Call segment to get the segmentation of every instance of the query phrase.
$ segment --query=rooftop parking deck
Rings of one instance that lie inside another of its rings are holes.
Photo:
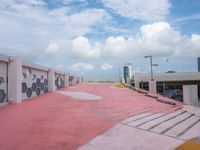
[[[82,83],[84,84],[77,85],[70,88],[62,89],[56,92],[50,92],[43,95],[26,100],[19,104],[13,104],[1,107],[0,108],[0,149],[5,150],[25,150],[29,149],[34,150],[45,150],[49,149],[60,150],[90,149],[94,149],[96,140],[90,147],[87,143],[99,135],[101,135],[113,127],[124,124],[135,128],[132,132],[141,126],[143,130],[142,134],[132,135],[141,138],[146,134],[156,134],[145,130],[151,128],[152,126],[147,124],[150,120],[152,125],[159,123],[160,122],[155,120],[162,117],[167,117],[168,114],[173,113],[177,115],[177,111],[184,112],[184,110],[179,110],[183,107],[182,103],[174,101],[177,105],[171,105],[157,101],[154,98],[145,96],[144,94],[127,88],[117,88],[112,84]],[[161,126],[152,128],[157,133],[163,132],[163,136],[161,133],[158,137],[153,138],[153,140],[158,140],[157,143],[159,143],[160,136],[165,138],[169,138],[167,130],[171,136],[174,132],[170,130],[172,128],[165,128],[165,123]],[[143,115],[150,116],[144,120],[133,122],[131,118],[140,116]],[[190,114],[184,114],[187,116],[183,116],[177,121],[172,121],[172,125],[176,124],[184,119],[192,119]],[[173,139],[177,138],[172,136],[172,145],[175,146],[184,142],[184,138],[174,142]],[[104,144],[100,149],[110,149],[109,145]],[[127,141],[134,140],[134,138],[127,137]],[[191,125],[187,123],[186,127],[181,126],[183,129]],[[195,118],[194,123],[200,118]],[[148,140],[142,144],[148,144]],[[132,149],[136,145],[130,145]],[[171,123],[165,121],[167,125]],[[120,148],[123,148],[123,142]],[[126,150],[126,146],[124,144],[124,149]],[[96,145],[100,146],[97,141]],[[112,138],[111,139],[111,143],[113,143]],[[138,134],[141,131],[137,131]],[[120,140],[115,142],[121,142]]]

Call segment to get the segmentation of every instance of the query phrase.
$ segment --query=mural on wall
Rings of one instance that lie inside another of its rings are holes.
[[[7,101],[7,63],[1,62],[0,63],[0,103],[3,103]]]
[[[55,85],[57,89],[63,88],[65,83],[64,79],[64,75],[55,73]]]
[[[45,71],[38,70],[26,67],[23,67],[22,70],[23,73],[22,74],[23,78],[22,83],[22,98],[25,99],[30,98],[36,96],[38,96],[44,93],[48,92],[48,87],[47,72]]]

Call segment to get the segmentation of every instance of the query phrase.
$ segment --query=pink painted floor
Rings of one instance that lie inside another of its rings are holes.
[[[113,88],[111,84],[106,84],[84,83],[68,89],[63,89],[60,91],[66,91],[87,92],[102,97],[102,99],[94,101],[86,101],[73,99],[67,96],[52,92],[27,100],[20,104],[14,104],[0,107],[0,150],[74,150],[86,143],[93,138],[101,134],[122,120],[134,115],[147,111],[155,112],[160,111],[166,112],[175,110],[183,105],[179,102],[177,107],[173,107],[167,104],[158,102],[151,98],[146,97],[142,94],[133,91],[129,89],[121,89]]]

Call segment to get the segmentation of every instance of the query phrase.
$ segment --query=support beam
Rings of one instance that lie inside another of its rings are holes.
[[[149,82],[149,91],[153,93],[157,93],[156,82],[157,81],[151,80]]]
[[[65,79],[64,78],[65,83],[65,87],[68,88],[69,88],[69,74],[67,72],[64,77]]]
[[[51,91],[55,91],[56,90],[55,81],[55,73],[54,69],[49,69],[48,76],[48,90]]]
[[[10,57],[10,61],[8,65],[8,101],[11,103],[18,103],[22,102],[22,60],[18,57]]]

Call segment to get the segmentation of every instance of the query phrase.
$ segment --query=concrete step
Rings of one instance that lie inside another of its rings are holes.
[[[150,130],[154,128],[163,122],[168,120],[174,118],[184,112],[181,108],[180,110],[174,111],[176,112],[167,113],[166,115],[154,120],[152,120],[140,126],[140,128],[144,129],[145,130]]]
[[[188,131],[182,135],[180,136],[179,137],[183,139],[191,139],[191,138],[199,136],[200,132],[200,119],[192,128],[188,129]]]
[[[128,123],[133,121],[136,120],[146,117],[152,114],[149,112],[148,113],[144,113],[136,115],[125,120],[120,123],[128,124]]]
[[[169,130],[170,130],[180,122],[184,120],[189,118],[190,116],[191,118],[191,114],[186,112],[184,113],[183,113],[180,115],[179,115],[176,117],[160,124],[160,125],[151,130],[152,131],[157,133],[164,134]]]
[[[182,135],[184,135],[189,129],[190,127],[190,129],[193,128],[194,124],[195,125],[194,123],[198,121],[200,118],[195,116],[192,116],[192,117],[179,124],[164,134],[171,136],[176,137],[181,134]],[[200,130],[199,131],[200,133]]]
[[[156,113],[154,114],[153,114],[147,117],[134,121],[130,122],[129,125],[132,126],[136,127],[145,122],[153,119],[159,117],[163,115],[163,113]]]

